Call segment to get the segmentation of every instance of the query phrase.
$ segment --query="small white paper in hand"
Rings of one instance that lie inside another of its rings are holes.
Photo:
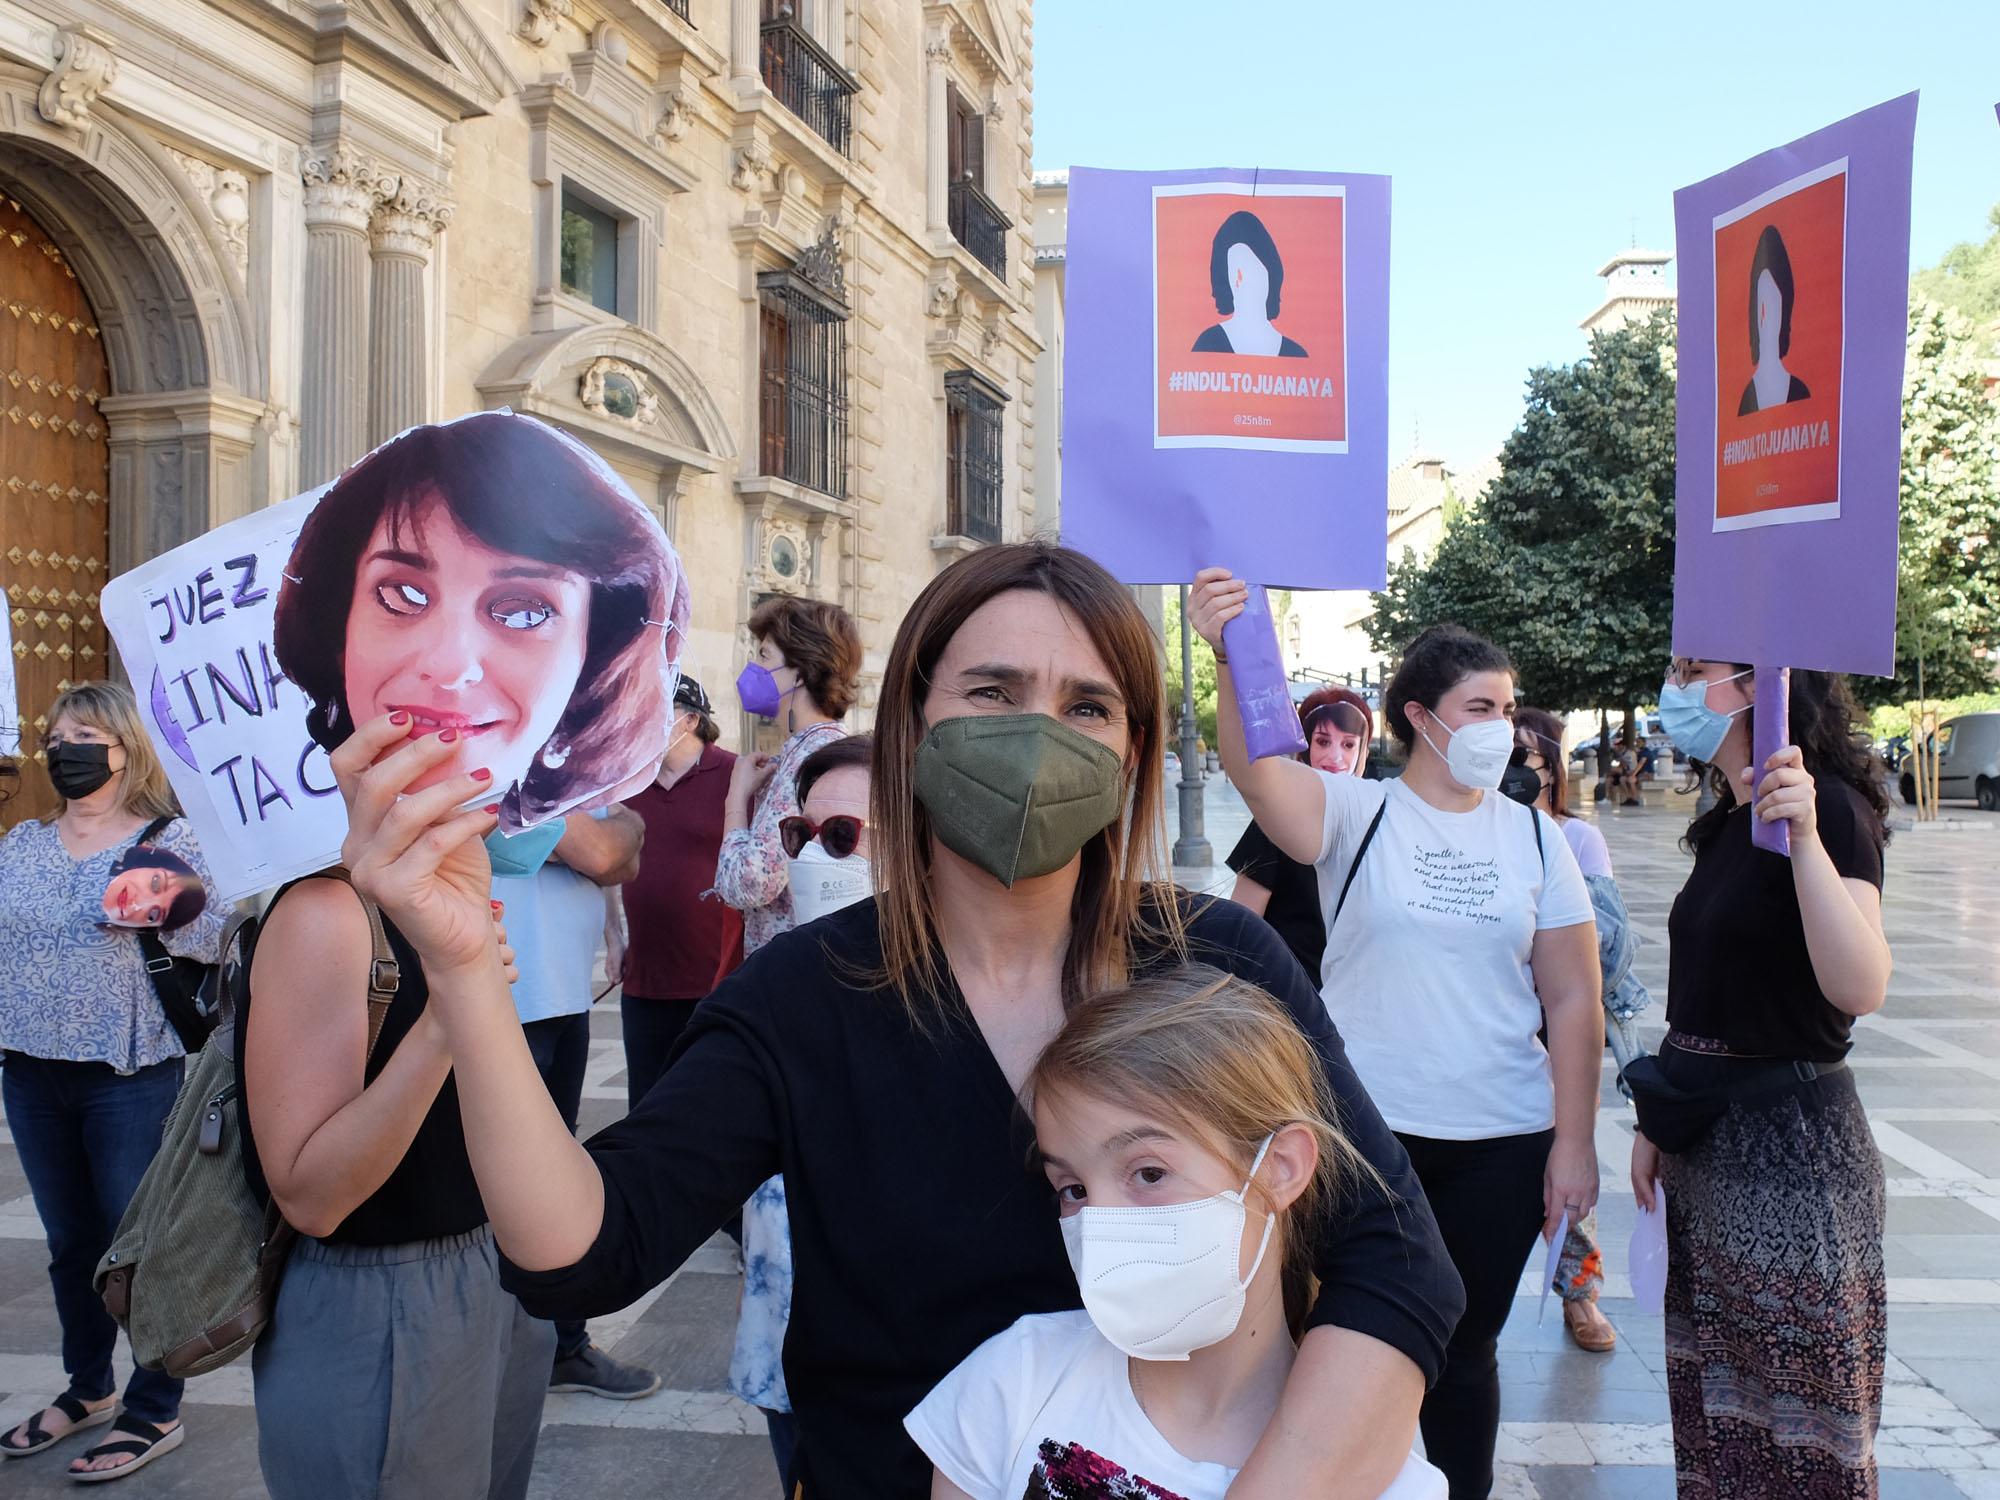
[[[1547,1246],[1542,1274],[1541,1296],[1539,1301],[1537,1322],[1539,1327],[1545,1317],[1547,1302],[1553,1286],[1562,1248],[1565,1241],[1570,1221],[1569,1213],[1565,1210]]]
[[[1640,1311],[1657,1315],[1663,1313],[1668,1257],[1666,1226],[1666,1191],[1662,1182],[1654,1183],[1655,1207],[1652,1211],[1640,1208],[1630,1242],[1628,1264],[1634,1298]]]

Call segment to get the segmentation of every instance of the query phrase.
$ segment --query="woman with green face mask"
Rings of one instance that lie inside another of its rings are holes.
[[[1031,1161],[1019,1090],[1071,1005],[1088,994],[1193,958],[1255,982],[1283,1002],[1313,1046],[1345,1129],[1374,1174],[1314,1229],[1319,1293],[1280,1407],[1231,1496],[1377,1496],[1407,1459],[1425,1381],[1434,1377],[1463,1297],[1407,1161],[1358,1084],[1314,990],[1275,934],[1230,902],[1201,903],[1164,885],[1162,670],[1157,642],[1126,588],[1081,554],[1035,543],[989,547],[941,573],[914,603],[887,658],[878,707],[869,826],[879,895],[771,940],[695,1012],[674,1062],[635,1112],[583,1146],[564,1130],[520,1037],[486,922],[485,817],[453,813],[473,789],[464,777],[397,800],[439,754],[385,721],[362,726],[333,760],[350,808],[354,875],[419,949],[449,1041],[471,1160],[505,1258],[504,1281],[541,1317],[587,1317],[627,1305],[672,1273],[762,1180],[781,1170],[788,1182],[796,1295],[783,1363],[801,1436],[786,1495],[924,1500],[932,1471],[901,1421],[968,1353],[1024,1315],[1081,1305],[1047,1179]],[[1147,1391],[1168,1390],[1184,1365],[1147,1366]]]

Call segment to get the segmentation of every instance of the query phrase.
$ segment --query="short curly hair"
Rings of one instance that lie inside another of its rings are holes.
[[[835,720],[843,717],[855,700],[863,656],[860,634],[850,614],[831,602],[783,596],[768,599],[751,611],[747,630],[756,641],[770,641],[799,676],[803,686],[820,710]]]

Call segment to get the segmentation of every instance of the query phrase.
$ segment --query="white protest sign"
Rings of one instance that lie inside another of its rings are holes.
[[[219,895],[230,901],[337,862],[346,827],[345,811],[323,751],[307,731],[305,698],[279,669],[273,646],[275,606],[285,562],[323,487],[228,524],[109,581],[102,592],[102,614],[132,681],[142,717],[203,850]]]
[[[11,614],[4,593],[0,593],[0,756],[18,756],[20,752],[20,714],[11,633]]]

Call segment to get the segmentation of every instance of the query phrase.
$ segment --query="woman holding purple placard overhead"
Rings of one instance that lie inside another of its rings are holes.
[[[1447,1475],[1453,1500],[1481,1500],[1490,1493],[1501,1406],[1497,1343],[1538,1231],[1547,1240],[1588,1214],[1599,1194],[1594,1132],[1604,1033],[1593,909],[1574,855],[1552,819],[1500,793],[1515,750],[1513,662],[1496,645],[1457,626],[1428,628],[1406,647],[1382,698],[1383,718],[1408,757],[1402,777],[1385,783],[1329,773],[1276,754],[1251,761],[1231,677],[1218,690],[1218,736],[1224,767],[1277,849],[1316,868],[1326,932],[1320,990],[1327,1013],[1347,1040],[1357,1073],[1410,1157],[1466,1293],[1466,1306],[1420,1416],[1427,1458]],[[1245,611],[1250,591],[1224,568],[1196,574],[1188,617],[1229,673],[1222,629]]]
[[[1679,658],[1661,694],[1661,718],[1674,743],[1708,770],[1718,801],[1685,835],[1696,862],[1670,913],[1669,1030],[1659,1055],[1627,1067],[1640,1119],[1631,1168],[1635,1197],[1650,1209],[1659,1183],[1667,1195],[1666,1357],[1680,1492],[1718,1497],[1873,1497],[1878,1491],[1873,1441],[1881,1410],[1886,1338],[1883,1168],[1845,1060],[1854,1019],[1883,1006],[1892,963],[1880,916],[1887,803],[1876,768],[1852,734],[1855,707],[1841,676],[1796,670],[1790,674],[1790,744],[1767,759],[1753,799],[1753,673],[1743,664]],[[1787,824],[1791,858],[1753,847],[1754,822]]]

